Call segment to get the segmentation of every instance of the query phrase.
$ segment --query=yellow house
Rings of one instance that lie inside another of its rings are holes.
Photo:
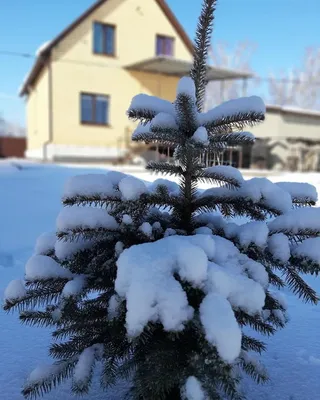
[[[47,160],[114,160],[125,157],[129,151],[131,134],[134,124],[127,119],[126,111],[133,96],[141,92],[162,97],[168,100],[174,100],[177,80],[182,76],[187,75],[191,67],[193,44],[164,0],[99,0],[52,41],[42,46],[38,51],[36,62],[23,84],[20,92],[20,96],[26,96],[27,120],[27,146],[26,157]],[[247,78],[249,75],[212,67],[208,67],[208,80]]]

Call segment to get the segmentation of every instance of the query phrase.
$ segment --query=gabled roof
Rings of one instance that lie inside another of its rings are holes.
[[[66,28],[53,40],[50,43],[41,53],[37,58],[29,74],[26,79],[23,83],[19,94],[22,96],[28,93],[28,87],[34,83],[40,73],[42,69],[47,63],[52,49],[71,32],[82,22],[101,6],[109,0],[98,0],[88,9],[72,23]],[[193,44],[183,28],[167,4],[165,0],[155,0],[172,25],[191,54],[193,54]]]

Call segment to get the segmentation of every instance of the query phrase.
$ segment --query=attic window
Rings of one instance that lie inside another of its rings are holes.
[[[102,54],[111,56],[115,56],[115,26],[96,22],[94,23],[93,46],[93,50],[95,54]]]
[[[173,56],[174,51],[173,47],[174,43],[174,38],[162,35],[157,35],[156,38],[156,55],[159,56]]]

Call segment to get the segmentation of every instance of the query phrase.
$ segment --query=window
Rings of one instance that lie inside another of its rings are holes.
[[[95,22],[94,24],[93,45],[93,49],[94,53],[99,54],[103,54],[113,56],[115,55],[115,27],[111,25],[104,24]]]
[[[156,38],[156,55],[158,56],[162,55],[169,56],[173,56],[173,49],[174,39],[170,37],[159,35],[157,35]]]
[[[109,121],[109,96],[92,94],[81,94],[81,121],[83,124],[104,125],[108,125]]]

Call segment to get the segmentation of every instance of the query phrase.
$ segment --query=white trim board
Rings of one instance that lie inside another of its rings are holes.
[[[35,149],[30,149],[26,150],[25,154],[26,158],[41,160],[47,159],[48,160],[53,160],[56,158],[75,158],[84,159],[89,158],[112,159],[116,159],[123,156],[127,153],[128,150],[109,147],[102,147],[80,146],[66,145],[48,144],[45,151],[45,146]],[[45,157],[45,152],[47,153],[47,157]]]

